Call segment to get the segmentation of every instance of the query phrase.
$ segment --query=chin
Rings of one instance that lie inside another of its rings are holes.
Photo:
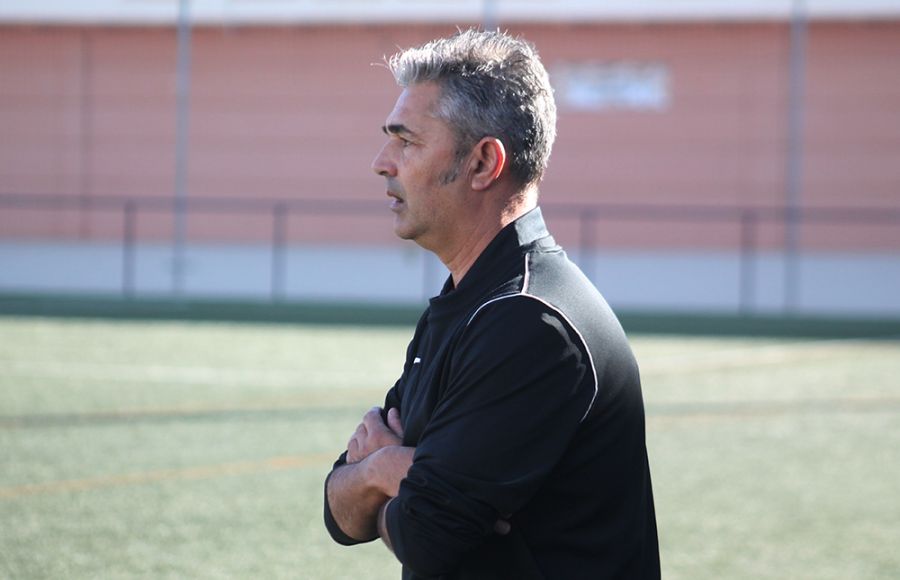
[[[416,237],[413,235],[408,234],[404,232],[395,231],[396,236],[401,239],[411,241],[415,241]]]
[[[401,215],[394,215],[393,228],[396,237],[403,239],[412,239],[414,234],[414,230]]]
[[[397,237],[401,239],[409,240],[414,238],[408,230],[404,229],[402,225],[395,225],[394,232]]]
[[[394,232],[397,237],[401,239],[406,240],[416,241],[422,233],[412,228],[408,227],[401,223],[396,223],[394,227]]]

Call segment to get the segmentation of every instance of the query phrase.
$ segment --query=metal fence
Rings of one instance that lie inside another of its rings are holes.
[[[741,313],[752,313],[756,302],[755,290],[758,286],[758,263],[762,227],[776,225],[787,231],[815,224],[826,224],[862,227],[885,226],[900,234],[900,209],[837,207],[800,209],[784,207],[730,207],[699,205],[660,205],[560,203],[549,202],[541,204],[548,218],[572,220],[578,224],[574,256],[590,279],[595,279],[592,263],[584,257],[603,248],[596,235],[602,225],[616,223],[710,225],[726,226],[733,232],[737,243],[738,276],[736,290]],[[136,296],[135,274],[138,258],[137,220],[140,214],[162,214],[174,217],[182,209],[191,220],[203,215],[270,216],[269,235],[270,268],[269,295],[271,302],[286,299],[286,282],[288,271],[287,252],[290,246],[286,225],[291,217],[373,216],[385,209],[381,200],[323,199],[270,199],[203,197],[182,201],[169,197],[92,196],[87,206],[83,198],[65,195],[30,195],[0,194],[0,208],[38,210],[51,216],[53,212],[80,210],[90,212],[121,212],[121,296],[128,299]],[[798,294],[799,275],[789,270],[799,267],[796,260],[785,260],[784,307],[789,313],[797,303],[792,297]],[[172,268],[172,297],[178,297],[184,283],[176,278],[183,274],[183,269]]]

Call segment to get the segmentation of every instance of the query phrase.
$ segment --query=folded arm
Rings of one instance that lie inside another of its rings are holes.
[[[326,524],[333,538],[341,544],[351,544],[370,541],[379,536],[377,525],[378,513],[389,499],[397,495],[400,483],[411,465],[414,448],[400,446],[403,432],[398,412],[394,408],[388,412],[386,424],[382,419],[381,409],[376,407],[367,413],[349,441],[346,454],[326,480],[326,497],[325,514]]]

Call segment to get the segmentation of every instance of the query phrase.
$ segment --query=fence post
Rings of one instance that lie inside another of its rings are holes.
[[[757,228],[758,222],[756,210],[745,209],[740,212],[740,262],[739,285],[739,313],[745,315],[751,314],[755,301],[756,275],[757,240]]]
[[[189,142],[191,67],[192,26],[190,12],[191,0],[178,0],[176,83],[176,131],[175,154],[173,267],[172,288],[176,298],[182,300],[185,290],[186,264],[188,185],[188,158],[190,151]]]
[[[593,282],[594,268],[590,261],[589,255],[594,242],[593,230],[595,226],[595,211],[586,209],[580,213],[579,222],[579,248],[578,246],[579,266],[586,277]]]
[[[792,0],[791,16],[789,34],[787,116],[786,123],[787,129],[785,213],[785,256],[784,313],[790,315],[794,314],[800,303],[800,274],[799,270],[801,235],[801,227],[800,212],[802,207],[805,97],[805,81],[807,61],[808,23],[806,0]]]
[[[135,257],[136,217],[136,202],[132,199],[128,199],[123,206],[123,246],[122,289],[123,296],[128,299],[133,298],[135,289]]]
[[[273,229],[271,275],[271,301],[276,302],[282,300],[285,294],[286,268],[285,257],[286,259],[286,221],[288,209],[287,205],[282,202],[274,204],[273,211]]]

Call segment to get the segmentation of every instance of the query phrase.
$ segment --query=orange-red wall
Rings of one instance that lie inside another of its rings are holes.
[[[564,61],[626,61],[664,63],[670,74],[671,105],[663,112],[560,112],[559,137],[542,190],[545,202],[564,201],[769,206],[785,203],[789,31],[784,23],[719,24],[563,25],[510,27],[535,43],[549,69]],[[287,198],[382,199],[384,186],[368,167],[383,140],[379,128],[398,93],[388,72],[377,65],[383,55],[454,30],[445,26],[346,26],[333,27],[194,29],[191,88],[189,196]],[[163,28],[1,27],[0,40],[0,193],[71,195],[89,204],[93,196],[171,196],[174,188],[176,53],[175,31]],[[807,59],[802,200],[805,206],[900,207],[900,22],[857,23],[815,23],[810,27]],[[121,236],[121,216],[105,211],[54,212],[2,208],[0,236],[114,238]],[[679,244],[715,247],[736,244],[733,227],[682,226],[677,230],[606,223],[596,241],[603,245],[652,247]],[[289,239],[378,243],[391,240],[389,217],[377,215],[370,219],[293,219]],[[811,229],[804,241],[826,247],[898,248],[895,226]],[[249,240],[270,238],[270,219],[204,216],[190,221],[190,235],[199,239]],[[137,235],[145,239],[165,239],[171,235],[172,219],[158,214],[141,214]],[[763,244],[778,246],[784,236],[780,226],[762,230]],[[560,217],[562,239],[570,229]]]

